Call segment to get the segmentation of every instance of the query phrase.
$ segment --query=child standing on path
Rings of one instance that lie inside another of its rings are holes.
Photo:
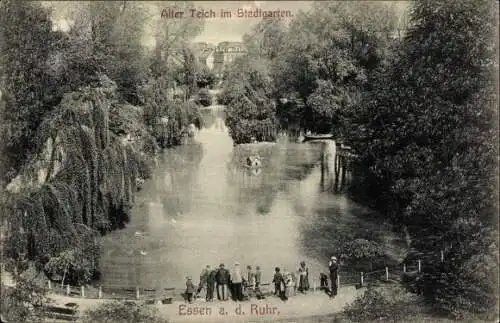
[[[191,278],[189,277],[187,277],[186,286],[186,292],[187,300],[190,304],[192,302],[193,292],[194,294],[195,288],[195,287],[193,283]]]
[[[280,271],[280,268],[276,266],[273,281],[275,288],[275,295],[283,299],[283,295],[284,296],[282,292],[283,291],[282,287],[282,283],[284,286],[285,282],[283,276]]]

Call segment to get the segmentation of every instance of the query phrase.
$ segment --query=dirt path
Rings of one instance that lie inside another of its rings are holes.
[[[311,292],[306,295],[299,295],[291,297],[288,301],[284,302],[275,297],[268,297],[264,300],[254,300],[239,303],[231,301],[221,302],[207,303],[203,300],[198,300],[190,304],[182,302],[173,302],[173,304],[163,305],[150,305],[157,308],[161,316],[167,318],[171,322],[253,322],[272,321],[305,317],[334,314],[342,311],[345,305],[353,301],[363,290],[357,290],[353,287],[344,287],[339,289],[339,295],[332,300],[322,292]],[[89,299],[75,298],[53,294],[48,296],[53,299],[57,304],[62,304],[73,302],[79,303],[80,313],[110,300],[98,299]]]

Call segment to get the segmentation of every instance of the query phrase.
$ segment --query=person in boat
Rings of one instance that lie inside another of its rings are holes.
[[[261,163],[261,159],[262,159],[258,153],[251,155],[248,157],[247,158],[247,165],[250,167],[259,167]]]
[[[252,165],[253,167],[254,156],[251,155],[247,157],[247,165],[251,167]]]

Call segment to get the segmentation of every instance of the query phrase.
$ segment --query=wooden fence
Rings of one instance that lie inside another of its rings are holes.
[[[168,304],[175,300],[183,300],[184,288],[173,288],[175,287],[157,289],[140,287],[126,288],[122,286],[74,286],[66,285],[62,286],[54,282],[48,281],[48,287],[51,292],[68,296],[83,298],[106,299],[131,300],[144,300],[148,303],[163,302],[161,303]],[[388,282],[400,282],[405,273],[421,273],[424,266],[434,264],[437,262],[444,262],[445,252],[441,251],[438,257],[427,257],[410,261],[393,266],[380,268],[369,272],[361,272],[353,274],[339,272],[337,283],[338,288],[348,286],[364,287],[371,283]],[[274,289],[273,283],[264,283],[260,285],[264,294],[272,293]],[[319,290],[320,286],[318,277],[312,276],[312,290],[315,292]]]
[[[173,288],[175,287],[156,289],[158,288],[145,288],[138,286],[134,288],[119,286],[93,286],[89,285],[85,286],[73,286],[66,284],[62,287],[60,283],[49,281],[47,283],[50,292],[62,295],[79,298],[96,299],[136,300],[142,300],[151,303],[161,302],[165,304],[169,304],[175,300],[184,300],[183,295],[185,291],[185,288]],[[264,283],[260,285],[264,294],[268,294],[272,288],[274,289],[273,283]],[[226,290],[226,296],[229,291]],[[216,290],[213,294],[216,295]]]

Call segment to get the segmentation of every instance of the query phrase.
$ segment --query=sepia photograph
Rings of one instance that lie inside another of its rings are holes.
[[[316,323],[435,322],[499,322],[499,2],[492,0],[345,1],[44,1],[0,0],[0,323],[47,322],[109,323],[260,322]]]

